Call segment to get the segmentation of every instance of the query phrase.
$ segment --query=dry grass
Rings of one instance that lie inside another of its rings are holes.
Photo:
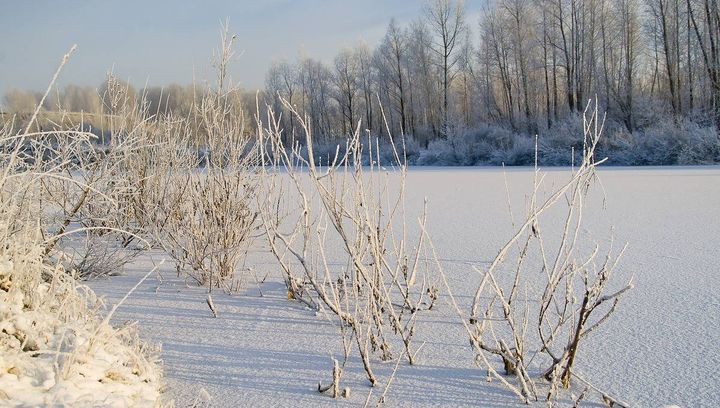
[[[140,341],[135,326],[115,328],[109,324],[109,317],[101,318],[101,304],[90,289],[78,284],[74,271],[65,269],[51,254],[53,248],[68,231],[70,213],[77,213],[91,193],[105,195],[96,188],[95,178],[76,179],[67,175],[93,163],[87,154],[91,136],[81,131],[71,130],[61,133],[31,132],[37,116],[36,110],[23,131],[15,132],[8,123],[0,131],[0,223],[0,371],[0,384],[2,404],[19,405],[90,405],[99,403],[121,405],[153,405],[158,403],[161,373],[157,360],[157,350]],[[58,197],[58,192],[74,203],[63,203],[60,217],[48,217],[48,197]]]

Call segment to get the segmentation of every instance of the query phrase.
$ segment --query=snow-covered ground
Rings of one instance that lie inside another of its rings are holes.
[[[690,168],[601,168],[600,180],[585,213],[585,232],[605,244],[614,225],[615,242],[630,243],[615,277],[621,284],[634,274],[636,284],[607,325],[591,336],[578,355],[578,370],[607,392],[635,406],[657,407],[672,404],[686,407],[717,406],[720,402],[720,245],[720,167]],[[331,356],[340,357],[341,350],[336,324],[287,299],[281,276],[268,254],[258,247],[247,259],[259,278],[271,273],[260,286],[251,275],[240,295],[212,294],[220,317],[213,318],[207,306],[205,290],[187,286],[175,274],[171,261],[162,266],[160,277],[150,277],[116,312],[114,321],[138,320],[143,337],[161,342],[168,395],[180,406],[207,400],[214,406],[363,406],[369,391],[359,360],[353,358],[342,379],[351,392],[350,398],[335,400],[316,391],[318,381],[329,382],[332,368]],[[521,217],[532,182],[532,169],[466,168],[411,168],[407,181],[409,221],[420,211],[424,196],[429,199],[429,231],[458,300],[467,306],[477,284],[477,277],[470,264],[487,265],[513,232],[506,197],[506,179],[516,220]],[[474,367],[473,354],[458,318],[441,296],[439,308],[420,316],[416,345],[425,341],[416,366],[400,365],[386,400],[388,406],[509,406],[519,402],[497,382],[485,382],[485,372]],[[115,303],[150,269],[152,261],[164,258],[159,252],[142,256],[121,275],[89,284],[110,303]],[[568,178],[568,169],[548,169],[547,188]],[[394,364],[376,362],[374,367],[381,381],[386,380]],[[373,390],[372,405],[383,390]]]

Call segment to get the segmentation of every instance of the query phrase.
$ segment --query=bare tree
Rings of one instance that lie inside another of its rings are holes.
[[[299,63],[298,73],[302,100],[299,106],[301,111],[308,115],[310,119],[310,125],[317,134],[329,140],[332,136],[335,129],[334,125],[333,116],[332,95],[333,91],[332,82],[332,71],[324,64],[320,61],[309,58],[304,58]]]
[[[716,127],[720,130],[720,15],[719,6],[717,0],[703,0],[699,7],[692,4],[691,0],[687,0],[687,8],[702,56],[711,88],[711,104],[714,115]],[[697,17],[698,14],[703,17]]]
[[[372,132],[374,124],[373,110],[375,89],[374,88],[376,72],[372,63],[372,55],[369,47],[365,44],[360,44],[355,48],[355,53],[358,65],[359,81],[359,87],[363,97],[365,116],[365,127]]]
[[[678,3],[678,0],[653,0],[650,4],[650,8],[659,28],[659,33],[662,40],[662,48],[664,56],[664,62],[670,99],[674,114],[677,115],[681,113],[680,80],[680,65],[679,52],[680,42],[679,33],[675,28],[678,26],[680,18],[677,7],[673,7],[673,2]]]
[[[640,28],[639,19],[639,9],[637,3],[633,0],[621,0],[616,5],[622,32],[621,40],[622,48],[621,46],[622,57],[621,61],[622,83],[623,94],[621,98],[621,108],[624,114],[624,119],[626,127],[631,131],[635,129],[634,110],[634,98],[637,70],[638,52]]]
[[[516,105],[514,101],[517,99],[515,93],[518,86],[513,83],[511,71],[511,50],[510,37],[505,24],[504,25],[500,15],[497,10],[489,10],[484,16],[481,22],[481,30],[482,40],[490,52],[486,57],[487,71],[486,77],[488,93],[495,93],[496,82],[491,79],[499,77],[500,97],[503,106],[499,110],[500,117],[509,121],[510,125],[514,128],[516,127]]]
[[[442,94],[440,90],[436,66],[433,61],[433,56],[430,47],[432,43],[432,36],[423,20],[417,20],[411,24],[409,32],[409,50],[410,70],[413,80],[415,107],[413,107],[413,113],[418,116],[417,121],[425,131],[429,130],[428,134],[423,136],[426,147],[429,142],[430,137],[439,134],[440,130]]]
[[[297,84],[298,77],[297,67],[285,61],[281,61],[271,65],[266,74],[266,90],[272,99],[274,108],[276,112],[283,112],[282,104],[280,102],[281,98],[287,100],[290,105],[296,104]],[[285,143],[290,143],[295,132],[295,117],[289,112],[284,112],[283,118],[284,124]]]
[[[344,135],[353,130],[356,121],[355,112],[357,108],[356,96],[358,92],[359,63],[356,55],[350,49],[345,49],[336,56],[334,62],[335,68],[334,79],[338,92],[337,99],[341,107],[342,119],[342,133]]]
[[[455,1],[451,0],[431,0],[428,4],[426,10],[427,19],[431,26],[435,35],[435,40],[432,44],[431,48],[439,59],[442,72],[443,94],[443,127],[447,124],[448,120],[449,90],[454,74],[454,69],[457,62],[457,58],[455,54],[456,46],[462,37],[462,32],[466,29],[464,4],[462,0]]]
[[[521,92],[522,108],[524,113],[524,117],[528,124],[528,129],[532,134],[537,132],[536,126],[532,124],[533,114],[531,110],[531,97],[529,87],[531,72],[529,72],[530,51],[531,47],[529,43],[535,36],[533,30],[534,24],[528,24],[532,19],[530,4],[527,0],[506,0],[498,3],[499,9],[503,11],[506,16],[507,22],[510,25],[512,34],[512,51],[515,68],[517,85]]]
[[[408,109],[407,98],[408,79],[407,70],[407,39],[401,28],[397,24],[394,19],[391,19],[386,34],[378,48],[378,58],[376,59],[381,75],[393,86],[387,90],[389,99],[393,102],[390,106],[395,107],[399,115],[399,133],[404,134],[408,129],[407,107]],[[393,120],[390,124],[394,125]]]

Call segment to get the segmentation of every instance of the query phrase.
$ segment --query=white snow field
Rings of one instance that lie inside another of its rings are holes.
[[[616,248],[626,241],[630,244],[613,279],[620,286],[634,275],[634,289],[626,294],[610,321],[590,337],[580,350],[576,370],[604,391],[634,406],[659,407],[673,404],[683,407],[712,407],[720,403],[720,167],[689,168],[600,168],[600,181],[584,214],[583,232],[606,248],[613,225]],[[335,400],[316,391],[319,380],[326,384],[331,380],[332,357],[342,357],[337,323],[287,298],[280,272],[267,253],[258,247],[246,261],[260,279],[270,273],[259,288],[251,274],[239,294],[212,293],[219,316],[214,319],[206,303],[206,289],[185,285],[168,258],[159,275],[150,277],[116,312],[114,321],[138,320],[142,338],[161,343],[167,394],[180,407],[196,402],[213,406],[363,406],[370,390],[356,353],[345,370],[342,387],[350,387],[350,398]],[[429,232],[461,308],[467,308],[480,278],[470,265],[486,266],[513,232],[506,197],[505,178],[508,184],[515,220],[522,218],[526,196],[532,189],[533,169],[467,168],[410,169],[407,180],[408,222],[419,215],[424,196],[428,198]],[[467,336],[442,291],[436,309],[419,315],[415,347],[424,342],[416,366],[401,362],[386,398],[386,406],[479,406],[500,407],[522,404],[497,381],[486,382],[486,372],[475,367]],[[113,305],[164,255],[156,252],[142,256],[119,276],[91,282],[91,287]],[[373,362],[381,383],[373,392],[369,405],[374,406],[395,363]],[[545,169],[547,189],[568,178],[569,169]]]

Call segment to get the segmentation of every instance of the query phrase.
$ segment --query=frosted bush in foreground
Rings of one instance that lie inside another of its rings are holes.
[[[0,257],[0,406],[149,406],[158,405],[161,373],[157,361],[157,349],[142,344],[133,325],[114,329],[109,323],[111,314],[102,319],[99,312],[101,304],[89,288],[77,284],[75,275],[50,256],[50,247],[64,235],[69,223],[66,218],[53,226],[54,219],[46,217],[43,198],[50,180],[64,180],[87,192],[94,187],[65,176],[67,168],[82,151],[73,149],[83,146],[87,135],[81,132],[67,131],[59,136],[30,131],[38,112],[38,108],[24,131],[13,135],[7,125],[0,131]],[[79,206],[86,201],[82,196]]]
[[[89,288],[76,285],[75,278],[61,267],[48,264],[42,258],[44,249],[29,236],[23,237],[14,236],[11,240],[3,239],[0,259],[0,404],[34,406],[60,405],[75,406],[152,406],[158,402],[161,376],[157,360],[158,350],[147,346],[138,339],[136,326],[114,328],[98,315],[98,300]]]
[[[524,402],[543,400],[552,403],[565,395],[563,391],[574,385],[580,400],[586,398],[590,391],[600,394],[603,400],[614,405],[627,406],[618,399],[603,392],[585,379],[576,370],[577,356],[587,337],[603,325],[616,309],[623,294],[632,288],[632,281],[619,285],[611,280],[624,250],[614,251],[611,239],[608,249],[602,250],[597,242],[589,242],[583,229],[583,212],[589,189],[596,177],[595,168],[604,160],[596,160],[595,151],[602,129],[596,106],[591,115],[583,120],[584,139],[581,162],[573,171],[568,181],[552,190],[546,197],[540,195],[543,177],[536,168],[533,190],[529,196],[528,211],[514,234],[501,249],[487,268],[476,267],[479,282],[468,314],[463,313],[453,297],[452,302],[462,320],[476,355],[475,364],[488,371],[488,379],[497,379]],[[556,232],[552,227],[553,211],[561,211],[561,228]],[[597,353],[597,350],[583,350],[587,353]]]
[[[392,149],[394,159],[389,163],[382,163],[377,144],[370,139],[365,145],[368,149],[365,157],[373,157],[368,168],[363,167],[363,154],[359,126],[348,140],[343,153],[338,145],[328,168],[316,166],[311,126],[284,100],[286,107],[294,113],[305,138],[305,147],[309,153],[307,161],[300,152],[299,144],[287,149],[282,142],[280,124],[269,111],[271,121],[259,136],[268,142],[269,154],[276,161],[266,167],[258,207],[263,209],[260,215],[270,249],[283,272],[289,298],[301,301],[318,312],[324,313],[339,324],[344,356],[342,363],[333,358],[333,380],[329,386],[317,386],[320,392],[332,391],[334,397],[348,394],[348,390],[340,391],[341,376],[351,354],[357,352],[369,383],[375,387],[380,381],[373,370],[375,356],[384,362],[395,360],[395,370],[403,360],[413,365],[419,348],[412,343],[418,314],[432,309],[437,293],[433,269],[424,258],[425,242],[424,235],[412,239],[407,232],[407,213],[405,209],[405,180],[407,168],[394,145]],[[394,376],[394,372],[386,382],[380,400],[384,398]],[[422,213],[417,222],[423,226],[427,218]],[[385,170],[382,165],[397,167],[391,171]]]
[[[153,202],[146,214],[155,239],[175,260],[179,274],[183,272],[210,291],[217,287],[231,293],[242,285],[244,276],[238,272],[248,248],[252,233],[257,227],[257,211],[252,207],[259,182],[256,169],[257,155],[254,139],[245,129],[238,88],[227,81],[227,68],[233,56],[232,48],[235,37],[229,35],[227,23],[222,26],[220,48],[216,51],[214,63],[218,78],[215,88],[204,94],[193,106],[190,116],[160,121],[162,125],[172,128],[154,157],[147,161],[149,165],[163,164],[149,170],[153,175],[149,190],[159,192],[149,200],[138,200],[139,206],[147,206],[148,201]],[[175,160],[169,161],[163,157],[172,156]]]

